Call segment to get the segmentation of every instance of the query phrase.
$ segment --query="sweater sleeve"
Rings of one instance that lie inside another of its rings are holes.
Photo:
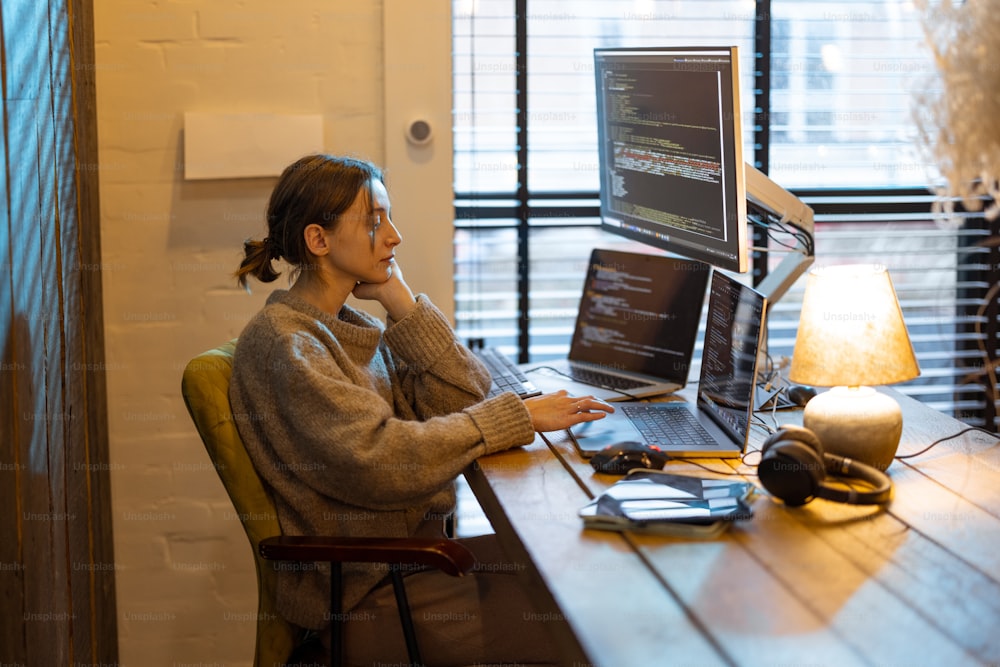
[[[399,321],[390,320],[385,333],[385,341],[393,356],[402,363],[398,365],[399,380],[407,401],[421,419],[444,414],[455,409],[455,400],[467,405],[483,400],[490,387],[491,380],[488,370],[458,339],[446,318],[425,295],[418,295],[416,309]]]
[[[252,394],[269,397],[275,404],[257,406],[258,418],[249,420],[261,430],[262,441],[281,470],[272,470],[269,477],[280,476],[284,483],[305,483],[327,496],[352,505],[380,510],[405,509],[427,500],[453,482],[467,464],[484,454],[531,442],[534,436],[527,410],[515,396],[508,394],[469,406],[466,395],[449,410],[448,398],[440,398],[437,406],[443,414],[420,421],[397,418],[392,405],[379,393],[362,385],[342,359],[343,367],[319,341],[308,335],[295,334],[278,337],[256,364],[281,371],[259,374],[266,386],[239,388],[241,402]]]

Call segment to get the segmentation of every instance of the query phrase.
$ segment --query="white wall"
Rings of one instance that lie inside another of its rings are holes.
[[[415,2],[411,0],[384,0],[384,87],[385,95],[384,140],[386,175],[393,205],[393,217],[404,238],[398,253],[407,282],[416,290],[426,292],[449,317],[454,318],[452,229],[453,225],[452,160],[453,153],[451,91],[452,84],[450,0]],[[430,144],[416,145],[406,140],[406,129],[416,120],[426,120],[432,128]]]
[[[252,660],[256,588],[248,542],[189,419],[179,393],[180,371],[193,355],[237,335],[271,289],[286,286],[284,279],[246,295],[230,277],[240,261],[242,239],[264,234],[263,212],[274,178],[184,181],[182,128],[184,111],[323,114],[325,151],[366,157],[385,165],[395,220],[405,238],[399,256],[409,282],[452,313],[451,244],[450,4],[448,0],[357,2],[353,0],[186,0],[95,0],[104,292],[118,620],[122,664],[149,667],[191,664],[246,665]],[[407,145],[402,127],[417,116],[432,121],[436,140],[419,149]]]

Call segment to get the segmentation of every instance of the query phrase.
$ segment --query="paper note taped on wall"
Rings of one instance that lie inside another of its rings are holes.
[[[184,115],[184,153],[185,179],[213,179],[279,176],[285,167],[300,157],[323,150],[323,123],[321,115],[263,114],[237,114],[190,112]]]

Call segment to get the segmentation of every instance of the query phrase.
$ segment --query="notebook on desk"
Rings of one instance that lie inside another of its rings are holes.
[[[764,296],[727,275],[717,271],[712,275],[702,361],[696,403],[684,401],[658,402],[626,402],[615,405],[616,412],[599,420],[578,425],[569,430],[572,439],[582,455],[588,457],[610,444],[632,440],[653,444],[674,457],[739,457],[747,445],[753,413],[759,351],[764,331],[766,300]]]
[[[565,389],[575,395],[592,395],[611,402],[670,393],[682,388],[687,381],[711,267],[701,262],[671,257],[595,248],[591,255],[569,353],[565,359],[520,365],[543,391]]]

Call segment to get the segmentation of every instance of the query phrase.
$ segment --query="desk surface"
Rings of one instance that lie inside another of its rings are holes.
[[[849,506],[818,499],[794,510],[772,500],[763,489],[753,504],[754,519],[738,523],[721,536],[707,540],[585,530],[576,510],[620,478],[594,473],[563,434],[548,434],[528,447],[482,458],[465,475],[510,557],[524,563],[542,622],[550,622],[568,664],[609,666],[679,664],[967,665],[1000,663],[1000,443],[986,434],[971,432],[941,444],[917,458],[895,461],[889,469],[896,490],[888,508]],[[900,455],[917,452],[931,442],[962,430],[966,426],[894,391],[905,413]],[[706,460],[701,463],[721,472],[739,472],[754,482],[755,453],[745,461]],[[670,462],[667,471],[705,475],[711,474],[690,463]],[[757,429],[751,449],[759,447],[765,432]]]

